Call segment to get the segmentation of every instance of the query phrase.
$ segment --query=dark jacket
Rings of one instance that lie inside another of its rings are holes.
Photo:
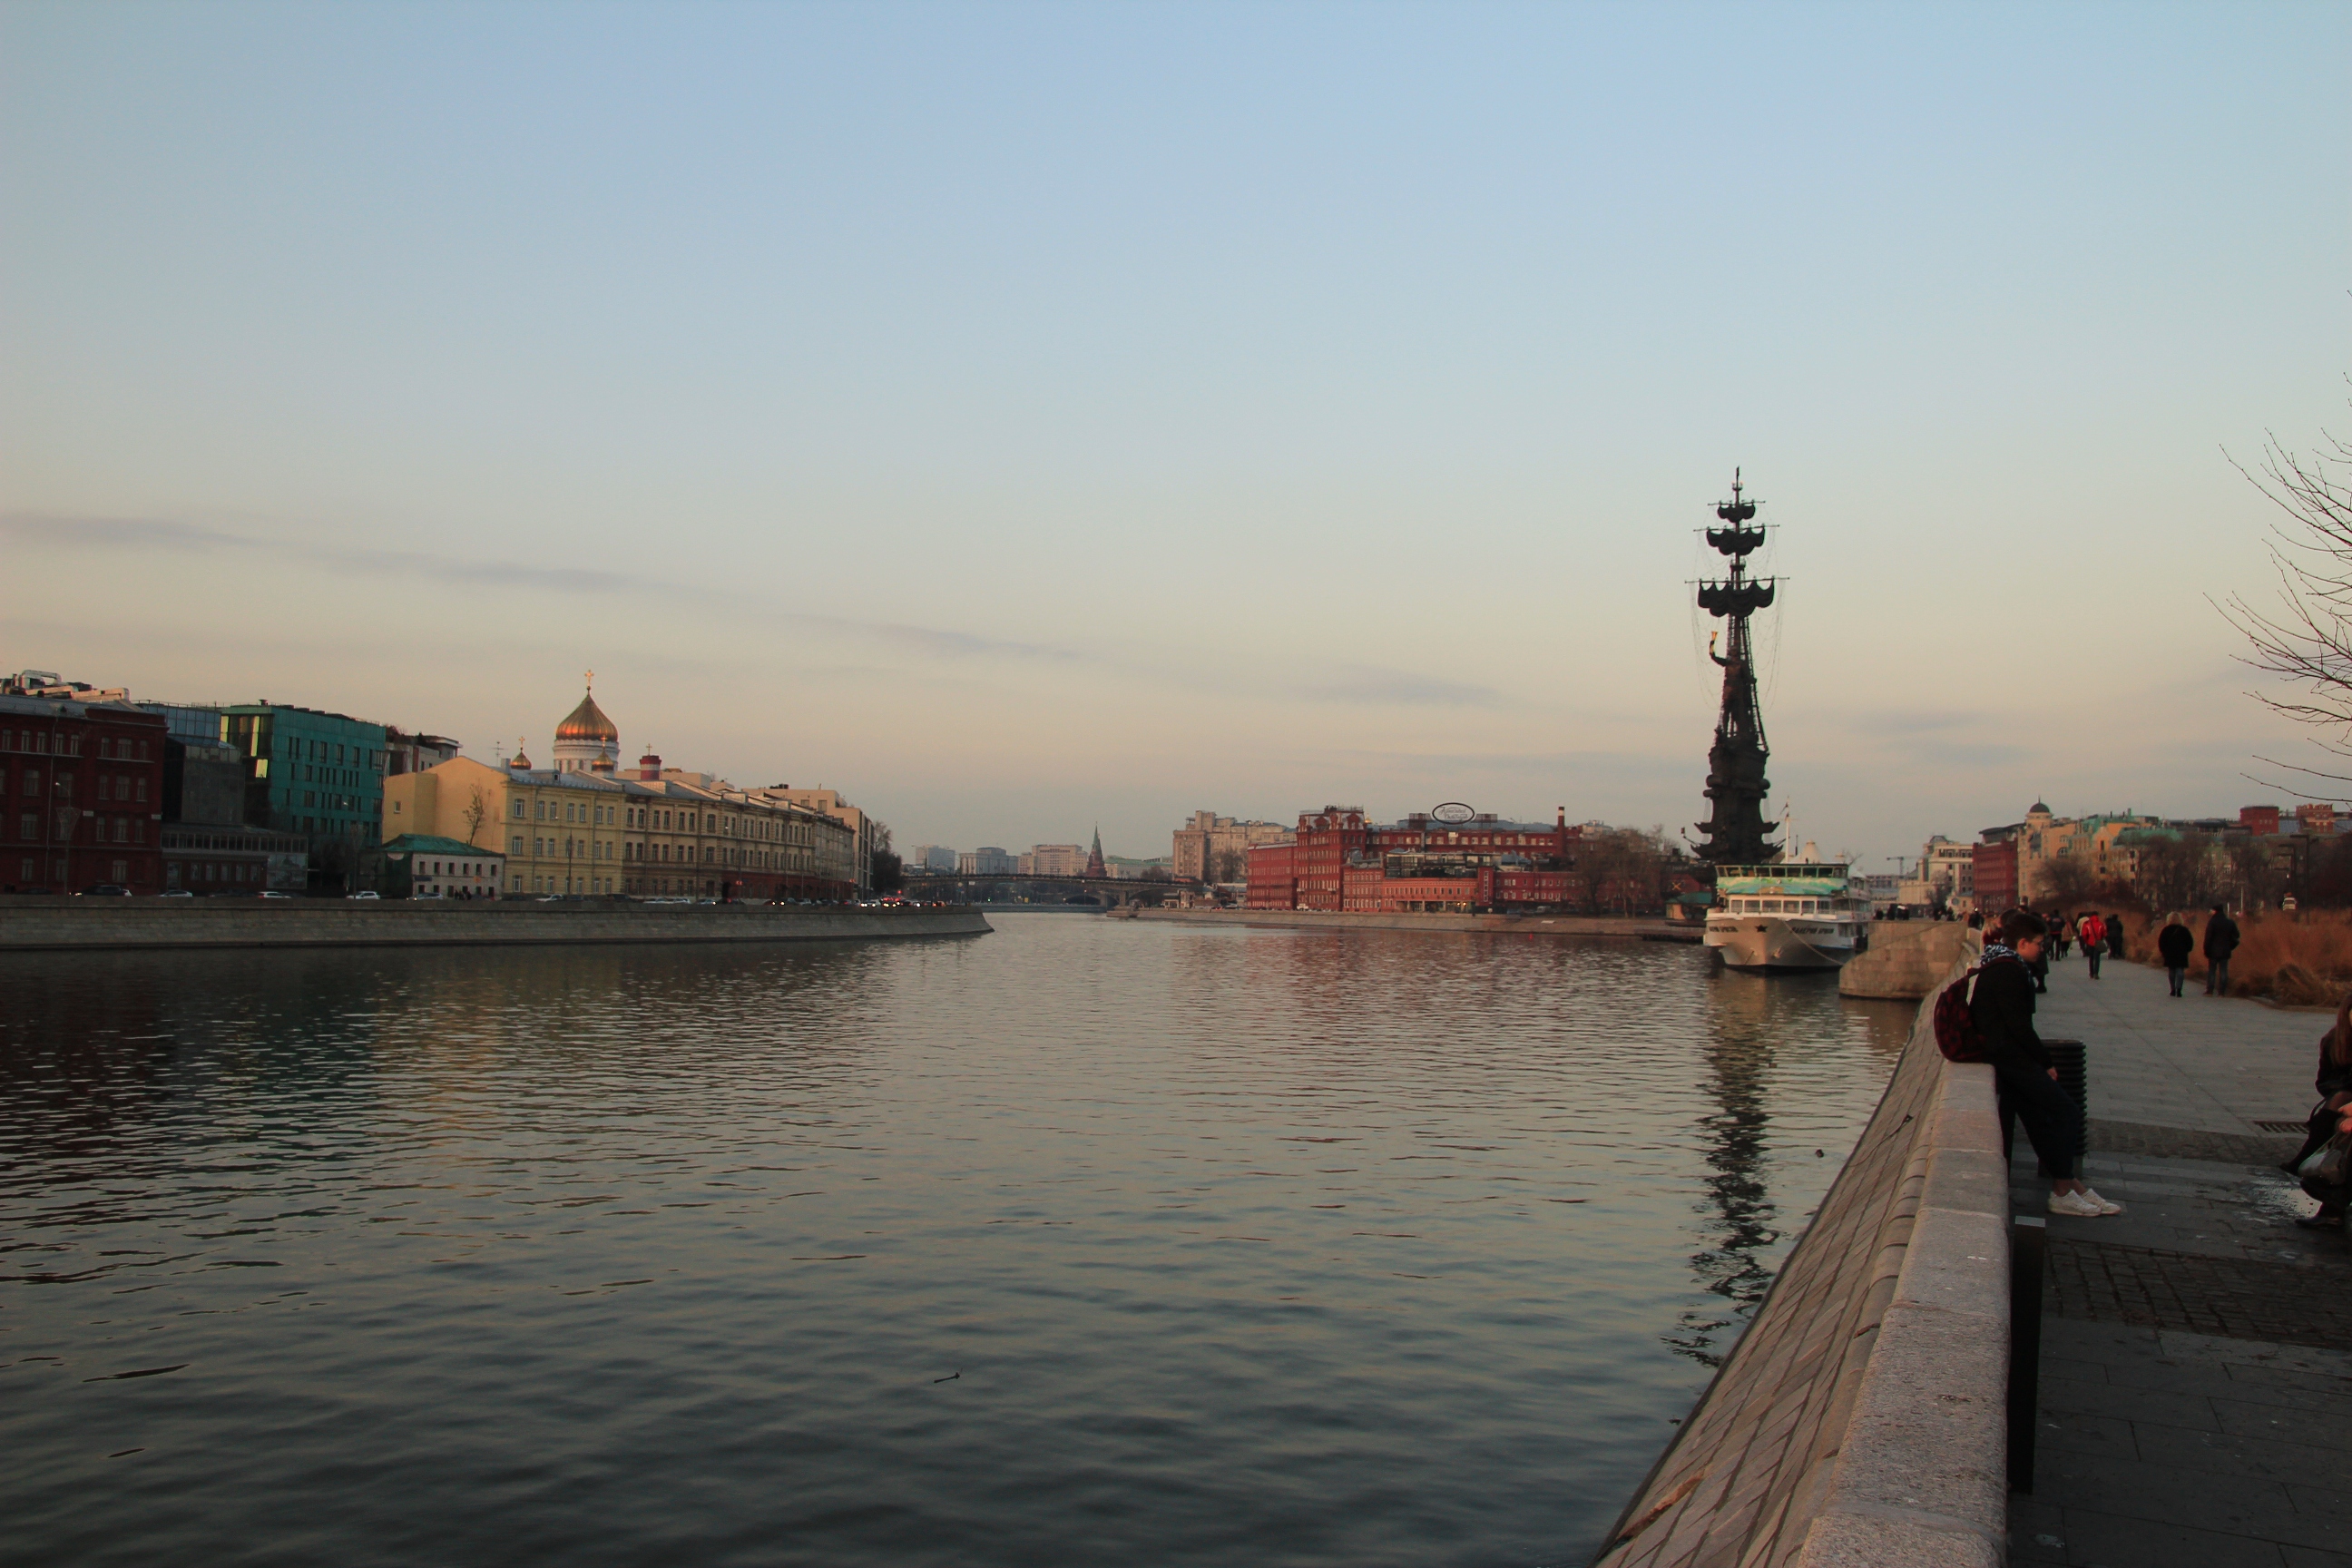
[[[2318,1068],[2315,1081],[2315,1090],[2323,1099],[2352,1089],[2352,1064],[2336,1062],[2330,1058],[2329,1046],[2334,1032],[2333,1028],[2320,1039]]]
[[[2209,960],[2226,960],[2239,944],[2241,939],[2239,928],[2226,914],[2216,914],[2208,921],[2203,938],[2203,952]]]
[[[2195,938],[2188,927],[2175,921],[2163,928],[2158,938],[2158,950],[2167,967],[2177,968],[2186,967],[2195,944]]]
[[[1984,1059],[2000,1069],[2042,1072],[2052,1064],[2032,1024],[2035,1008],[2033,981],[2025,964],[2013,957],[1988,963],[1978,976],[1969,1007],[1980,1040]]]
[[[2118,958],[2125,957],[2125,930],[2120,917],[2107,919],[2108,932],[2107,937],[2109,955]]]

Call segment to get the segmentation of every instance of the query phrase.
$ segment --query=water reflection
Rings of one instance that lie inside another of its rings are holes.
[[[1895,1036],[1818,987],[1726,986],[1694,952],[1508,938],[1244,931],[1011,915],[987,940],[883,948],[100,956],[72,970],[0,961],[0,1200],[2,1383],[0,1508],[43,1560],[100,1563],[251,1555],[566,1562],[1496,1563],[1578,1558],[1631,1488],[1786,1245],[1779,1215],[1808,1209],[1877,1093]],[[1677,1239],[1703,1214],[1700,1258]]]

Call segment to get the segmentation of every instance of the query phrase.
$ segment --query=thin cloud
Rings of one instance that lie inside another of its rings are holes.
[[[1357,665],[1347,668],[1337,678],[1325,683],[1302,689],[1298,694],[1309,700],[1373,705],[1482,707],[1497,701],[1501,693],[1493,687],[1445,680],[1426,676]]]
[[[418,552],[397,552],[251,537],[173,520],[68,517],[13,511],[0,514],[0,540],[71,548],[162,551],[219,555],[243,553],[294,560],[326,571],[371,576],[390,574],[449,584],[529,589],[550,593],[658,600],[708,613],[715,605],[802,626],[873,638],[937,657],[1006,657],[1061,663],[1076,663],[1086,657],[1074,650],[905,623],[877,621],[778,608],[771,601],[650,578],[583,568],[546,567],[503,560],[480,561]]]

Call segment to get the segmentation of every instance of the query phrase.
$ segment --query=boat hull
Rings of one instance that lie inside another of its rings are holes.
[[[1748,972],[1772,973],[1836,970],[1849,961],[1856,951],[1854,929],[1851,924],[1826,920],[1745,915],[1713,917],[1707,924],[1704,943],[1717,952],[1726,966]]]

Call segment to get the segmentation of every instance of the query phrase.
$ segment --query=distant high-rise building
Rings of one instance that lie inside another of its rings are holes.
[[[1170,862],[1174,877],[1222,882],[1238,882],[1245,879],[1250,849],[1260,845],[1287,842],[1293,830],[1274,823],[1220,816],[1210,811],[1195,811],[1189,824],[1174,830]]]

